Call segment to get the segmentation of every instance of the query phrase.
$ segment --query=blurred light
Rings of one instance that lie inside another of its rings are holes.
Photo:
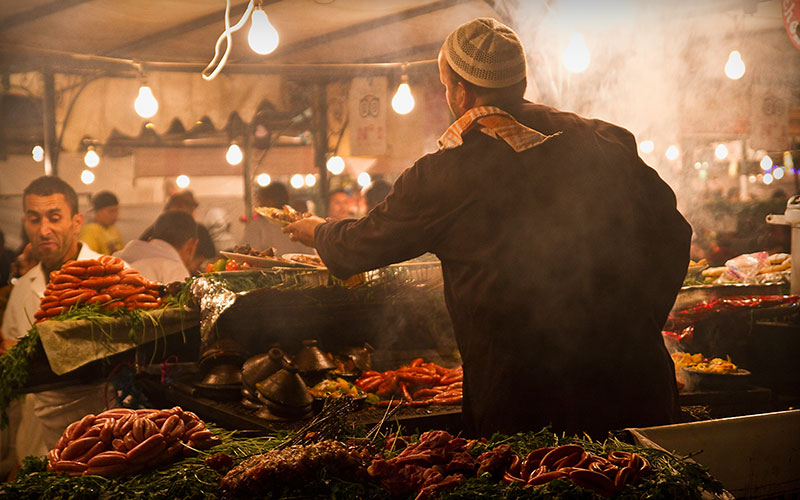
[[[588,66],[590,62],[590,55],[584,39],[583,35],[575,32],[572,36],[569,44],[562,55],[562,61],[565,66],[570,72],[577,73],[583,72]]]
[[[271,178],[269,174],[263,173],[258,175],[256,180],[258,185],[262,187],[264,187],[270,184],[271,182]]]
[[[700,162],[696,162],[694,165],[694,167],[696,170],[700,170],[702,168],[702,164]]]
[[[252,50],[257,53],[263,55],[269,54],[275,50],[279,43],[279,36],[277,31],[274,26],[270,23],[268,17],[259,4],[253,11],[251,18],[251,27],[248,34],[248,42]]]
[[[93,183],[95,179],[95,175],[89,170],[83,170],[81,174],[81,181],[85,184],[89,184]]]
[[[741,55],[738,51],[734,50],[730,54],[725,67],[725,73],[727,77],[733,80],[738,80],[745,74],[745,65],[741,57]]]
[[[762,180],[764,184],[768,185],[772,183],[773,181],[773,175],[768,173],[764,175]]]
[[[414,99],[410,91],[410,88],[407,82],[403,81],[398,87],[396,92],[392,100],[392,107],[396,113],[403,115],[407,114],[413,110],[415,103]]]
[[[345,163],[343,159],[339,156],[333,156],[328,159],[326,165],[327,169],[334,175],[338,175],[342,173],[345,167]]]
[[[729,162],[728,171],[729,176],[734,177],[738,175],[739,168],[738,170],[738,161],[734,160]]]
[[[665,153],[667,159],[671,160],[673,161],[677,159],[679,155],[679,150],[677,146],[673,145],[672,145],[667,148],[667,149]]]
[[[144,118],[149,118],[156,114],[159,106],[157,101],[154,96],[150,87],[143,85],[139,88],[139,92],[134,104],[135,111],[138,115]]]
[[[794,165],[793,162],[793,158],[791,152],[787,151],[786,150],[783,154],[783,165],[791,171],[793,172]]]
[[[761,168],[765,171],[769,171],[772,167],[773,166],[773,162],[770,156],[766,155],[761,159],[760,164]]]
[[[316,178],[314,174],[307,174],[305,177],[305,185],[308,187],[312,187],[314,186],[316,182]]]
[[[93,146],[89,146],[87,151],[84,157],[84,162],[88,167],[92,168],[96,167],[99,163],[100,159]]]
[[[34,160],[34,161],[39,162],[43,161],[44,157],[44,150],[42,146],[38,145],[37,145],[33,147],[32,152],[32,156]]]
[[[182,189],[183,189],[187,188],[190,184],[190,178],[186,175],[181,174],[183,175],[179,175],[176,179],[176,185]]]
[[[750,175],[748,178],[748,180],[751,184],[756,182],[757,179],[755,175]]]
[[[363,188],[364,188],[370,185],[371,180],[371,176],[366,172],[362,172],[358,177],[357,180],[358,184]]]
[[[785,171],[783,167],[779,167],[775,169],[774,169],[772,173],[773,177],[778,180],[784,177],[785,173]]]
[[[234,142],[229,147],[226,153],[226,161],[231,165],[237,165],[242,162],[243,158],[243,153],[239,146]]]
[[[723,144],[718,144],[715,150],[715,157],[720,160],[724,160],[728,156],[729,152],[727,147]]]
[[[304,185],[304,177],[300,174],[295,174],[290,178],[290,183],[293,188],[298,189],[302,188]]]
[[[703,180],[703,181],[707,180],[708,175],[708,171],[704,169],[701,169],[698,173],[701,180]]]
[[[654,142],[650,140],[645,140],[640,143],[639,147],[641,152],[645,153],[649,153],[653,152],[654,148]]]

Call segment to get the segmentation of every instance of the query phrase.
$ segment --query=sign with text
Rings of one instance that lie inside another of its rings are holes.
[[[800,0],[783,0],[782,5],[782,13],[787,34],[795,47],[800,50]]]
[[[354,156],[376,156],[386,154],[386,120],[388,97],[386,77],[359,77],[352,80],[349,93],[349,122],[350,154]]]

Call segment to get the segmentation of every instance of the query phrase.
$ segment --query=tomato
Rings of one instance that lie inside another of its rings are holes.
[[[228,271],[234,271],[239,270],[241,269],[239,265],[236,261],[232,260],[228,260],[228,261],[225,266],[225,270]]]
[[[244,270],[245,269],[251,269],[251,265],[249,263],[245,262],[240,265],[240,268]]]
[[[205,271],[206,273],[210,273],[214,272],[214,270],[213,265],[209,263],[206,267]]]

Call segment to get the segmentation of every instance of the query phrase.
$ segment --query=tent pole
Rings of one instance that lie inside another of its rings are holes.
[[[327,82],[314,85],[314,92],[313,113],[312,122],[314,126],[314,163],[318,170],[320,178],[318,185],[319,193],[319,198],[321,206],[317,208],[317,212],[325,218],[328,214],[329,184],[326,165],[329,144],[328,143],[327,104]]]
[[[243,142],[242,146],[243,152],[243,167],[242,169],[244,186],[244,193],[245,215],[248,221],[253,214],[252,185],[252,180],[251,163],[252,151],[250,139],[251,135],[249,130],[243,134]]]
[[[58,146],[55,125],[55,90],[54,75],[51,71],[42,72],[43,82],[43,127],[44,149],[45,153],[44,162],[45,175],[58,176]]]

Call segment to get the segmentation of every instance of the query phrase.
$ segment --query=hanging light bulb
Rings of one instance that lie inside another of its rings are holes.
[[[725,67],[725,73],[727,77],[733,80],[739,80],[745,73],[745,65],[739,52],[735,50],[730,53],[730,54]]]
[[[252,50],[257,53],[263,55],[269,54],[275,50],[279,43],[279,36],[277,31],[274,26],[270,23],[268,18],[261,6],[259,1],[259,5],[253,10],[251,17],[251,27],[248,34],[248,42]]]
[[[81,174],[81,180],[83,183],[87,185],[93,183],[95,179],[95,177],[94,173],[89,170],[83,170]]]
[[[270,184],[271,182],[271,178],[269,174],[263,173],[257,176],[256,180],[258,185],[262,187],[264,187]]]
[[[39,162],[43,161],[44,157],[44,151],[43,147],[39,145],[35,145],[32,150],[32,156],[34,160],[34,161]]]
[[[669,146],[665,153],[666,158],[672,161],[673,161],[677,159],[679,155],[679,150],[677,146],[673,145],[672,145],[670,146]]]
[[[226,155],[226,160],[231,166],[237,165],[242,162],[243,158],[243,153],[239,146],[234,142],[229,146]]]
[[[358,184],[363,188],[368,187],[371,181],[371,177],[367,172],[363,172],[358,176],[357,180]]]
[[[305,185],[308,187],[312,187],[314,186],[316,182],[316,178],[314,174],[307,174],[305,177]]]
[[[392,99],[392,106],[395,112],[402,115],[407,114],[413,110],[415,103],[414,99],[411,93],[410,88],[407,82],[407,76],[403,75],[402,80],[395,94]]]
[[[785,171],[783,167],[777,167],[779,168],[775,168],[772,172],[774,179],[778,180],[784,177],[785,173]]]
[[[562,55],[562,61],[565,66],[570,72],[577,73],[583,72],[588,66],[590,62],[590,55],[584,39],[583,35],[575,32],[572,36],[569,44]]]
[[[184,189],[188,187],[190,183],[190,179],[189,176],[185,175],[181,174],[183,175],[179,175],[176,179],[176,184],[179,188]]]
[[[769,171],[772,167],[773,166],[773,162],[770,156],[766,155],[761,159],[760,164],[761,168],[765,171]]]
[[[644,153],[649,153],[653,152],[654,148],[654,142],[650,140],[645,140],[640,143],[639,146],[640,151]]]
[[[146,85],[140,86],[138,95],[134,103],[134,109],[138,115],[144,118],[149,118],[155,115],[158,110],[159,105],[150,88]]]
[[[345,167],[345,162],[341,157],[337,155],[338,156],[333,156],[329,158],[326,164],[327,169],[334,175],[339,175],[344,171]]]
[[[720,160],[724,160],[727,157],[729,153],[728,149],[725,144],[720,144],[716,146],[715,151],[715,157]]]
[[[304,184],[304,177],[300,174],[295,174],[290,178],[290,183],[293,188],[298,189],[302,188]]]
[[[100,159],[93,146],[90,145],[84,157],[84,161],[85,165],[91,168],[96,167],[99,163]]]

